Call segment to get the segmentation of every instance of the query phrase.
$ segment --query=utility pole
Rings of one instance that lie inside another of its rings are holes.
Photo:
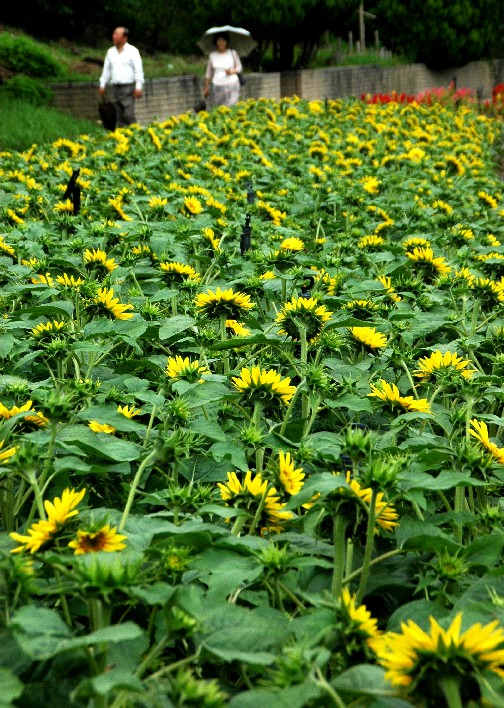
[[[365,32],[364,9],[364,5],[362,1],[359,6],[358,14],[359,20],[359,33],[360,51],[364,53],[366,49],[365,36]]]
[[[365,11],[364,8],[364,2],[361,2],[359,6],[358,12],[359,24],[359,35],[360,51],[364,53],[366,49],[365,30],[365,18],[376,19],[376,15]]]

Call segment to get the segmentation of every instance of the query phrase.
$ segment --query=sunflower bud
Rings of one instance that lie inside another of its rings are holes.
[[[240,439],[245,445],[249,445],[254,447],[258,447],[262,444],[264,437],[260,429],[253,425],[245,426],[240,430]]]
[[[396,485],[397,479],[403,466],[404,460],[382,459],[376,458],[370,460],[368,467],[363,476],[363,480],[364,484],[372,488],[377,488],[383,491],[393,489]]]

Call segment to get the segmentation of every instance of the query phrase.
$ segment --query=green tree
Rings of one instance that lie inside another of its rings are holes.
[[[499,56],[503,53],[502,33],[504,18],[504,5],[501,0],[453,0],[449,2],[442,0],[378,0],[365,8],[377,16],[373,26],[378,29],[382,43],[395,52],[403,55],[411,61],[422,62],[433,68],[439,69],[460,66],[470,61]]]
[[[305,65],[314,53],[322,35],[327,31],[338,32],[341,23],[346,22],[355,12],[360,0],[250,0],[244,4],[233,3],[229,0],[192,0],[192,6],[195,18],[202,31],[212,25],[230,24],[247,28],[258,43],[257,59],[260,64],[262,54],[268,45],[272,43],[274,60],[272,68],[276,70],[286,70]],[[295,56],[295,46],[301,46],[299,57]]]

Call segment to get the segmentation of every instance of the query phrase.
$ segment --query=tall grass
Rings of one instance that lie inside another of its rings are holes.
[[[42,106],[35,106],[29,102],[0,95],[0,150],[14,150],[21,151],[27,149],[34,143],[39,144],[51,142],[61,137],[72,139],[82,134],[91,134],[103,131],[101,124],[86,120],[77,119],[54,108]]]

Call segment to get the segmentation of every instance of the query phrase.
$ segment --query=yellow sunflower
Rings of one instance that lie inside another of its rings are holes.
[[[94,250],[87,249],[84,253],[83,257],[85,265],[91,267],[100,266],[105,272],[110,273],[118,267],[113,258],[107,258],[105,251],[98,249],[92,249]]]
[[[14,447],[1,451],[1,449],[3,446],[5,441],[1,440],[3,441],[0,441],[0,463],[4,464],[5,463],[14,455],[16,454],[18,448]]]
[[[63,273],[63,275],[56,276],[56,282],[65,287],[77,289],[84,283],[84,279],[80,277],[76,277],[72,275],[69,276],[67,273]]]
[[[243,325],[239,322],[235,320],[228,319],[225,324],[226,328],[230,330],[237,336],[241,337],[245,337],[250,334],[250,330]]]
[[[162,262],[158,265],[163,274],[165,281],[169,284],[176,282],[182,282],[188,279],[192,280],[194,282],[199,282],[200,276],[193,267],[177,262]]]
[[[375,509],[375,524],[385,531],[391,531],[397,524],[398,515],[393,505],[384,500],[384,492],[378,492],[376,496]],[[352,478],[351,472],[347,470],[346,477],[346,482],[350,485],[350,490],[341,487],[340,493],[344,496],[352,496],[357,497],[369,513],[369,507],[373,493],[371,488],[362,488],[360,484],[356,479]]]
[[[446,263],[445,258],[441,256],[435,257],[432,248],[428,247],[415,247],[411,252],[407,250],[406,256],[413,262],[427,269],[428,273],[434,275],[446,275],[450,273],[451,267]]]
[[[402,299],[395,291],[394,287],[392,285],[390,276],[381,275],[376,278],[377,282],[378,281],[382,284],[385,289],[389,299],[396,303],[401,301]]]
[[[114,298],[114,292],[113,288],[108,289],[104,287],[98,290],[98,294],[93,303],[94,305],[99,307],[100,311],[103,315],[113,319],[125,320],[133,318],[133,314],[126,311],[134,309],[132,305],[121,303],[118,298]]]
[[[211,374],[210,370],[205,366],[200,364],[199,360],[195,360],[191,361],[188,357],[183,358],[178,355],[177,356],[168,358],[165,371],[167,377],[174,380],[184,380],[193,383],[197,381],[201,382],[205,381],[200,377],[204,374]]]
[[[66,327],[67,323],[64,321],[59,321],[53,320],[46,323],[41,323],[35,327],[31,331],[31,335],[36,338],[40,340],[41,339],[50,338],[53,334],[57,334],[62,332]]]
[[[230,319],[239,320],[241,315],[245,314],[256,306],[250,299],[250,295],[240,292],[234,292],[231,288],[224,290],[217,288],[215,292],[210,291],[198,294],[195,299],[195,304],[201,314],[211,318],[217,319],[223,317]]]
[[[500,463],[504,465],[504,448],[500,448],[490,440],[487,424],[483,421],[478,421],[477,419],[473,419],[469,422],[473,429],[469,429],[469,434],[478,440],[492,456],[495,459]]]
[[[128,536],[120,534],[116,532],[116,527],[111,528],[108,523],[95,532],[78,529],[77,534],[77,538],[69,542],[68,546],[74,549],[74,554],[77,555],[100,551],[107,552],[113,552],[122,550],[127,546],[124,542]]]
[[[407,412],[418,412],[431,414],[430,405],[427,399],[416,399],[412,396],[401,396],[400,392],[397,386],[381,379],[378,386],[371,384],[372,392],[367,395],[370,397],[375,397],[387,404],[393,409],[398,407]]]
[[[279,453],[279,462],[278,479],[283,489],[287,494],[292,495],[297,494],[301,489],[303,485],[304,474],[302,468],[295,469],[295,463],[289,452],[285,453],[281,451]]]
[[[387,338],[383,333],[377,332],[374,327],[351,327],[349,331],[355,339],[364,346],[372,350],[383,348],[387,345]]]
[[[283,240],[280,246],[281,249],[285,251],[292,251],[297,252],[303,250],[305,246],[304,242],[300,239],[296,237],[290,237]]]
[[[47,424],[48,420],[42,413],[32,410],[33,402],[30,400],[18,408],[16,405],[9,409],[0,402],[0,419],[9,419],[18,414],[21,413],[29,412],[30,414],[24,417],[21,422],[31,423],[39,427],[45,426]]]
[[[183,206],[182,212],[189,216],[193,215],[197,215],[203,212],[203,207],[199,199],[193,196],[185,196]]]
[[[296,341],[300,339],[300,328],[303,327],[306,333],[306,337],[307,341],[311,341],[317,337],[322,331],[327,321],[331,318],[332,312],[328,311],[326,307],[322,305],[314,298],[298,298],[294,297],[290,301],[285,303],[276,317],[275,322],[281,325],[279,333],[290,337]]]
[[[296,390],[295,386],[290,385],[290,378],[282,378],[281,374],[274,370],[262,370],[259,367],[241,368],[240,377],[232,377],[233,386],[245,397],[251,402],[260,402],[266,404],[280,402],[289,405]]]
[[[278,530],[279,525],[293,517],[293,512],[283,510],[285,505],[280,502],[277,490],[258,474],[252,477],[252,471],[248,471],[242,481],[235,472],[227,472],[227,483],[218,483],[222,499],[226,504],[235,508],[247,510],[253,516],[260,512],[259,528],[263,528],[272,531]]]
[[[77,492],[75,489],[66,488],[60,497],[55,497],[52,502],[45,500],[44,506],[48,519],[58,526],[63,525],[70,518],[77,515],[78,511],[75,507],[81,502],[86,492],[85,488]]]
[[[428,381],[431,377],[435,380],[440,374],[453,373],[461,376],[466,379],[472,378],[477,369],[467,368],[471,363],[470,360],[464,360],[455,353],[448,351],[442,354],[440,350],[435,350],[430,356],[419,359],[418,365],[420,367],[412,373],[424,382]]]
[[[492,304],[499,304],[504,302],[504,285],[501,281],[497,282],[487,278],[477,278],[473,278],[469,284],[470,288],[485,302]]]
[[[27,531],[27,535],[23,535],[13,531],[9,534],[12,539],[21,545],[11,550],[11,553],[18,553],[26,550],[33,554],[54,540],[60,529],[71,518],[75,516],[80,512],[75,508],[82,500],[86,492],[85,488],[78,492],[73,489],[66,488],[60,497],[55,497],[52,502],[44,500],[44,508],[47,515],[47,519],[40,520],[32,524]]]
[[[88,422],[88,427],[94,432],[102,432],[108,434],[113,434],[116,432],[116,428],[108,424],[102,424],[96,421],[92,420]]]
[[[341,594],[341,609],[347,623],[347,627],[362,637],[368,645],[370,640],[382,634],[378,629],[377,620],[373,618],[371,614],[367,609],[365,605],[356,606],[356,595],[352,595],[348,588],[344,588]]]
[[[142,413],[141,409],[136,409],[132,404],[131,406],[125,405],[124,406],[118,405],[117,411],[126,417],[130,419]]]
[[[466,690],[472,683],[477,692],[476,678],[483,671],[492,672],[502,680],[504,679],[504,629],[499,626],[499,621],[495,620],[484,626],[480,623],[474,624],[461,634],[462,613],[458,613],[446,630],[433,617],[429,617],[430,629],[428,633],[411,620],[401,623],[401,633],[389,632],[370,640],[371,647],[376,654],[378,661],[386,670],[385,678],[394,686],[407,689],[407,693],[413,693],[424,700],[426,696],[434,700],[439,698],[442,679],[446,677],[455,678]],[[480,705],[478,695],[475,704]]]

